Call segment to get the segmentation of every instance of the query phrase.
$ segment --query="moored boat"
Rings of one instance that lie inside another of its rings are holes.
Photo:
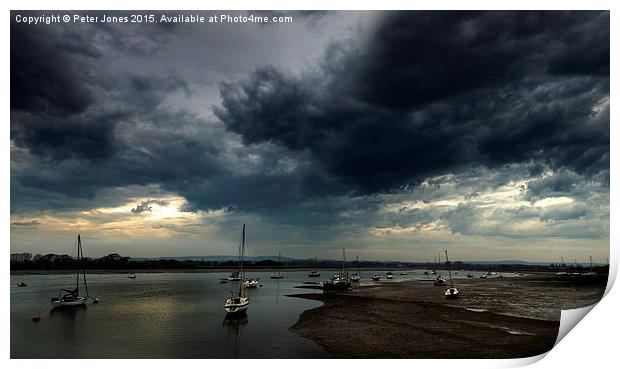
[[[320,275],[318,260],[318,259],[315,255],[315,261],[316,265],[315,270],[311,271],[308,275],[308,277],[320,277],[321,273]]]
[[[452,280],[451,273],[451,266],[448,255],[447,250],[445,250],[446,259],[446,263],[448,267],[450,283],[450,288],[446,289],[445,295],[447,299],[457,299],[460,297],[460,293],[456,287],[454,285],[453,278]]]
[[[350,278],[351,282],[360,282],[361,278],[360,274],[359,259],[357,255],[356,254],[357,268],[358,266],[357,272],[353,273]]]
[[[252,278],[244,281],[244,286],[246,289],[249,288],[257,288],[261,286],[260,281],[257,279]]]
[[[274,279],[282,279],[286,277],[286,276],[282,274],[280,269],[281,267],[281,254],[279,251],[278,262],[278,270],[269,278]]]
[[[230,315],[237,314],[245,314],[248,308],[250,301],[245,294],[245,283],[239,283],[239,288],[238,295],[235,297],[233,291],[231,291],[231,297],[227,299],[224,305],[224,309],[226,314]],[[245,251],[245,225],[244,223],[242,233],[242,240],[240,248],[240,256],[239,258],[240,262],[239,267],[240,269],[238,275],[241,276],[243,275],[243,259]]]
[[[74,289],[60,289],[59,292],[58,297],[52,297],[50,301],[52,308],[68,307],[84,305],[88,300],[88,287],[86,281],[85,269],[80,272],[79,267],[83,259],[83,252],[81,242],[81,237],[78,233],[77,248],[77,262],[78,266],[77,273],[76,284]],[[86,296],[80,295],[80,273],[83,277],[83,284],[86,292]]]
[[[329,292],[339,292],[348,291],[352,289],[351,281],[347,273],[345,273],[345,268],[344,268],[346,260],[345,254],[345,250],[343,247],[342,252],[342,259],[343,257],[342,265],[342,269],[340,273],[335,275],[330,281],[325,281],[322,288],[324,293]]]

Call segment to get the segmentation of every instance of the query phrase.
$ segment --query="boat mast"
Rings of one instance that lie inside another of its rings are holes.
[[[590,271],[594,270],[593,269],[593,265],[592,258],[590,255]]]
[[[79,293],[79,284],[80,272],[79,268],[80,264],[80,257],[81,241],[80,234],[78,234],[77,247],[77,264],[76,271],[77,269],[76,278],[76,292]]]
[[[451,269],[449,261],[448,256],[447,250],[445,250],[446,258],[446,262],[448,266],[450,282],[452,289],[454,286],[453,281],[451,277]]]
[[[83,250],[81,243],[81,239],[79,233],[78,236],[78,249],[79,259],[81,260],[82,264],[82,270],[84,286],[85,286],[86,296],[89,297],[88,287],[87,284],[85,272]],[[79,275],[79,270],[78,272],[78,277]]]
[[[242,239],[240,257],[240,273],[241,279],[239,285],[239,297],[242,297],[242,295],[244,291],[243,264],[243,260],[245,248],[245,224],[243,224],[242,235]]]
[[[345,250],[343,247],[342,252],[342,268],[341,275],[344,276],[345,264],[346,257],[345,256]]]
[[[279,276],[281,273],[281,253],[279,250],[278,263],[278,270],[277,275]]]
[[[356,255],[356,259],[358,268],[358,277],[360,274],[360,268],[359,259],[358,255]]]

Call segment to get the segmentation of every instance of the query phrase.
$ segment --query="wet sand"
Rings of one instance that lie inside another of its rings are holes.
[[[513,358],[534,356],[549,351],[555,343],[559,327],[560,309],[582,307],[598,301],[604,292],[604,283],[582,284],[555,280],[541,276],[524,278],[462,279],[457,286],[461,290],[462,298],[458,300],[446,300],[443,294],[445,287],[436,287],[429,281],[384,282],[355,289],[351,292],[334,294],[311,293],[299,294],[292,296],[323,301],[323,306],[303,312],[297,322],[289,329],[301,336],[315,341],[337,358]]]

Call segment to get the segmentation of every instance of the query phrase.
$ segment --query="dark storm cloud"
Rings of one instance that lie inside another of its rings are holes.
[[[71,54],[82,53],[90,47],[83,43],[76,47],[69,47],[71,41],[55,42],[56,40],[41,36],[35,28],[28,25],[11,23],[10,37],[11,97],[11,110],[35,112],[45,112],[56,115],[80,113],[93,102],[93,97],[83,80],[87,77],[85,71],[75,62],[75,58],[71,58]]]
[[[607,108],[598,116],[593,110],[597,104],[602,104],[609,93],[609,12],[401,12],[389,14],[362,47],[333,46],[328,49],[320,73],[297,75],[271,67],[258,68],[245,80],[221,85],[222,106],[214,110],[230,130],[241,134],[245,143],[273,142],[296,151],[310,151],[330,174],[349,183],[354,193],[370,194],[396,188],[413,180],[475,164],[494,166],[510,163],[541,161],[558,168],[567,167],[592,175],[609,167],[609,121]],[[574,56],[591,52],[592,56],[578,60]],[[574,69],[559,66],[570,63],[575,60]]]
[[[550,167],[571,167],[578,176],[598,175],[608,169],[609,114],[604,101],[609,92],[605,46],[609,44],[609,13],[507,13],[407,12],[387,14],[374,33],[359,44],[328,46],[316,72],[297,73],[275,66],[259,67],[240,80],[228,80],[221,85],[222,104],[214,109],[221,122],[177,107],[171,96],[182,101],[193,96],[195,85],[174,72],[174,62],[156,53],[169,36],[166,28],[100,26],[80,32],[65,29],[43,32],[11,25],[11,137],[17,148],[29,151],[23,158],[12,151],[12,198],[12,208],[31,208],[87,206],[103,189],[155,185],[163,191],[187,197],[191,209],[223,209],[254,211],[283,223],[308,227],[355,223],[373,224],[371,217],[381,206],[377,193],[403,193],[429,202],[461,185],[466,200],[475,200],[475,194],[514,178],[509,174],[484,173],[485,184],[473,185],[477,177],[455,179],[449,176],[423,181],[429,177],[481,166],[496,169],[511,163],[530,163],[533,176]],[[399,221],[423,224],[426,218],[439,219],[441,212],[434,209],[403,211],[409,221],[391,215],[382,222],[386,227]],[[592,48],[598,57],[577,59],[579,52]],[[56,87],[46,90],[29,82],[38,80]],[[45,55],[30,55],[26,45],[45,51]],[[160,69],[141,68],[152,58]],[[172,49],[187,58],[194,50]],[[148,205],[136,204],[135,212],[148,210]],[[125,66],[132,57],[138,66]],[[596,103],[604,107],[593,113]]]

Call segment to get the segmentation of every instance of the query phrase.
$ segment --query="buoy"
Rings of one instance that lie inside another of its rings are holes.
[[[36,313],[32,319],[32,321],[40,321],[40,316],[37,312],[37,315]]]

